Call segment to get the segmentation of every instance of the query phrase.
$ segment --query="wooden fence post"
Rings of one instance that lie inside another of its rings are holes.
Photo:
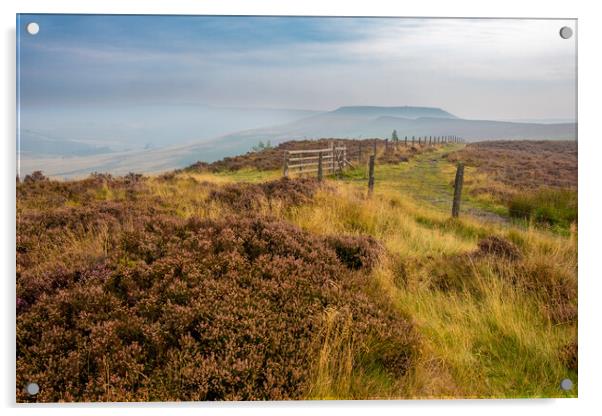
[[[288,151],[286,150],[284,150],[283,165],[283,176],[286,177],[288,176]]]
[[[373,148],[373,155],[376,155],[377,147],[377,143],[375,138],[372,144]]]
[[[452,209],[452,217],[456,218],[459,216],[461,196],[463,183],[463,179],[464,165],[460,162],[457,167],[454,186],[454,193]]]
[[[323,157],[322,152],[319,152],[318,159],[318,174],[317,172],[318,177],[318,181],[320,181],[320,183],[323,179]]]
[[[428,142],[429,146],[431,146],[432,142],[432,136],[429,136],[429,144]]]
[[[331,141],[331,147],[330,145],[331,151],[331,164],[330,162],[331,168],[331,174],[334,174],[335,172],[335,146],[334,142]]]
[[[388,150],[388,139],[385,139],[385,154]]]
[[[415,140],[415,136],[412,136],[412,146],[414,146]]]
[[[408,139],[407,136],[405,136],[404,143],[404,144],[407,148],[407,143]]]
[[[361,163],[362,153],[362,141],[360,141],[359,144],[358,162],[359,163]]]
[[[370,195],[373,193],[374,183],[374,169],[375,155],[370,155],[369,164],[369,174],[368,187],[368,191]]]

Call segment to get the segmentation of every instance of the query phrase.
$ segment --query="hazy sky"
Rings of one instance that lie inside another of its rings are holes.
[[[565,41],[558,33],[561,26],[575,27],[575,21],[545,20],[484,20],[450,19],[239,17],[21,15],[19,24],[21,109],[67,111],[71,108],[138,105],[205,104],[219,106],[331,110],[344,105],[415,105],[440,107],[460,117],[479,119],[573,118],[575,114],[575,36]],[[40,23],[40,32],[34,36],[28,35],[24,27],[30,20]]]

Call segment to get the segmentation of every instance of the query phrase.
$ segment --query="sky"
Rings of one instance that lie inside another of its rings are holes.
[[[576,27],[573,20],[525,20],[449,19],[158,16],[57,15],[20,15],[18,19],[20,112],[55,114],[62,120],[86,107],[102,113],[103,109],[125,111],[129,108],[144,106],[202,105],[243,108],[329,110],[348,105],[408,105],[440,107],[460,117],[474,119],[574,119],[576,114],[576,35],[566,41],[559,36],[560,26]],[[24,28],[31,21],[39,22],[40,32],[33,37]]]

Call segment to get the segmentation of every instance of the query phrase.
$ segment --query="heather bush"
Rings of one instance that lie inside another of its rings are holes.
[[[326,239],[328,245],[333,248],[340,261],[349,269],[356,270],[363,268],[371,269],[377,261],[382,248],[378,242],[373,238],[369,236],[331,236]]]
[[[230,207],[237,211],[249,211],[258,207],[262,201],[266,201],[270,203],[275,200],[279,201],[286,207],[298,205],[309,202],[317,190],[319,185],[318,180],[307,178],[292,179],[284,178],[259,184],[249,184],[247,183],[226,185],[220,188],[212,190],[209,194],[208,200],[213,201],[217,201]]]
[[[366,275],[345,273],[350,257],[353,270],[371,266],[375,258],[375,242],[369,239],[347,238],[336,244],[353,254],[347,258],[331,247],[334,240],[314,236],[288,224],[256,218],[229,217],[219,221],[194,218],[185,221],[168,214],[154,215],[137,211],[135,221],[120,229],[126,222],[120,213],[127,210],[124,205],[113,213],[106,205],[99,204],[80,212],[72,211],[47,214],[53,219],[42,221],[40,227],[67,231],[76,224],[89,228],[109,214],[114,220],[117,239],[105,257],[95,261],[67,261],[45,270],[29,264],[17,278],[17,397],[19,401],[35,400],[25,395],[21,387],[33,379],[42,387],[35,401],[170,400],[254,400],[302,398],[307,393],[320,343],[322,316],[328,308],[347,308],[352,316],[352,330],[358,347],[354,361],[368,363],[398,377],[406,372],[411,364],[416,339],[410,324],[383,305],[376,304],[359,289],[365,284]],[[278,193],[283,184],[270,184],[264,192],[269,195]],[[97,210],[97,216],[89,215],[88,209]]]
[[[498,236],[490,236],[479,241],[478,246],[478,250],[475,254],[490,255],[505,258],[509,260],[517,260],[522,257],[521,253],[514,243]]]
[[[515,141],[488,141],[468,144],[465,148],[449,155],[448,160],[455,163],[461,161],[470,166],[476,166],[479,172],[485,173],[501,183],[517,188],[534,190],[543,187],[577,189],[577,141],[533,141],[517,140]]]
[[[28,183],[43,182],[49,180],[47,179],[49,178],[45,177],[41,171],[34,171],[34,172],[25,176],[24,181],[25,183],[30,184]]]

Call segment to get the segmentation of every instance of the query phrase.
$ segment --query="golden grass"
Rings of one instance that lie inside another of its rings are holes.
[[[525,254],[527,262],[543,262],[576,277],[576,237],[565,238],[532,227],[524,228],[502,224],[483,223],[469,217],[461,218],[451,227],[446,214],[422,205],[391,190],[378,190],[371,199],[351,184],[329,181],[326,189],[317,195],[313,204],[297,208],[289,214],[288,219],[311,232],[323,234],[369,234],[381,241],[387,249],[387,254],[372,275],[379,288],[377,293],[395,304],[400,312],[412,318],[421,334],[420,356],[416,366],[396,391],[384,388],[385,397],[419,398],[438,397],[559,397],[576,395],[576,391],[562,392],[558,386],[563,377],[577,377],[567,370],[559,360],[559,352],[563,346],[576,338],[576,325],[552,325],[541,313],[538,298],[500,278],[497,270],[515,267],[506,260],[496,258],[489,267],[475,268],[471,271],[478,287],[479,297],[468,291],[448,292],[434,290],[429,284],[428,267],[424,267],[432,258],[459,255],[475,250],[480,235],[500,235],[518,243]],[[341,366],[331,368],[325,364],[323,354],[331,354],[334,362],[345,363],[340,354],[351,347],[334,337],[320,355],[320,372],[316,380],[320,397],[346,397],[348,377],[341,376]],[[401,258],[408,263],[402,280],[396,265]],[[442,225],[437,227],[425,226],[424,222]],[[345,365],[343,374],[351,374]],[[330,385],[330,395],[324,389]]]

